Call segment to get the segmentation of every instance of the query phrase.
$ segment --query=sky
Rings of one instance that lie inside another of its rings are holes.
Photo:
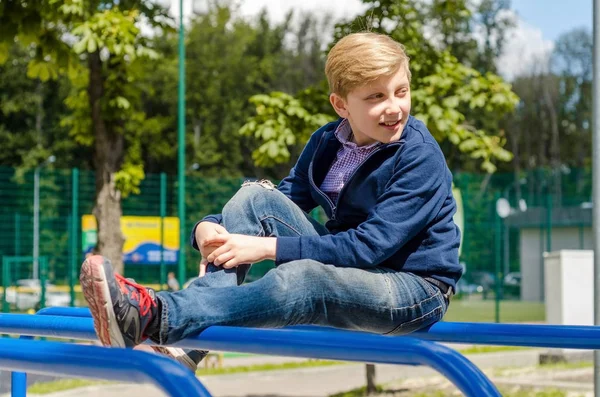
[[[498,65],[501,75],[510,80],[517,75],[523,74],[532,69],[534,59],[547,56],[553,48],[555,40],[562,34],[575,28],[584,27],[591,31],[592,21],[592,0],[512,0],[511,4],[517,18],[517,27],[509,37],[505,52],[499,60]],[[314,12],[331,12],[336,19],[352,17],[364,10],[364,6],[360,0],[238,0],[241,5],[240,10],[243,15],[251,16],[266,7],[271,17],[276,21],[281,21],[288,10],[293,9]],[[201,7],[206,0],[194,0],[197,7]],[[186,0],[188,11],[191,7],[191,0]],[[171,9],[177,15],[176,6]],[[189,13],[184,5],[184,13]]]
[[[560,34],[578,27],[586,27],[591,30],[592,22],[592,0],[570,0],[566,1],[554,0],[512,0],[512,8],[515,9],[520,18],[529,25],[538,29],[542,32],[545,39],[551,40],[555,40]]]

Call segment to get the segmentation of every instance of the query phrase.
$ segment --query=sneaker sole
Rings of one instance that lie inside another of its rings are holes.
[[[113,308],[113,304],[105,275],[104,260],[103,256],[92,256],[84,261],[81,268],[80,279],[83,294],[87,302],[93,318],[95,332],[103,346],[126,347],[123,337],[117,323]]]
[[[187,355],[183,349],[171,347],[157,346],[150,346],[156,352],[171,358],[177,361],[181,364],[185,366],[193,372],[195,372],[197,368],[197,364]]]

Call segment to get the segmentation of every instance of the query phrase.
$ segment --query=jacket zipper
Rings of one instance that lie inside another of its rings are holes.
[[[310,183],[313,187],[329,204],[331,208],[332,216],[331,220],[335,220],[335,214],[336,206],[332,201],[320,188],[316,186],[313,176],[313,165],[316,154],[317,154],[325,134],[324,133],[321,137],[310,163],[309,168],[309,179]]]
[[[384,145],[380,146],[372,152],[362,161],[358,164],[350,176],[344,184],[338,195],[338,203],[342,197],[343,193],[345,192],[346,188],[350,183],[352,179],[355,175],[361,166],[367,161],[374,155],[378,152],[391,146],[390,145],[389,143],[388,145]],[[395,143],[391,143],[394,144],[395,147]]]
[[[313,178],[313,167],[314,159],[317,153],[322,141],[324,135],[323,135],[315,151],[315,154],[312,159],[309,168],[309,180],[311,184],[317,191],[322,197],[324,197],[329,204],[331,208],[332,214],[331,220],[335,220],[337,207],[327,195],[319,188],[316,185]],[[339,202],[346,187],[350,182],[361,166],[376,153],[386,148],[390,147],[391,144],[395,145],[400,143],[398,142],[394,142],[387,145],[383,145],[379,147],[368,155],[364,160],[359,163],[350,176],[340,191],[337,201]]]

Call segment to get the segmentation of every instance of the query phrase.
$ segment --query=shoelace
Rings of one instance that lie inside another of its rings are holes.
[[[123,292],[127,294],[131,294],[132,298],[139,301],[140,314],[143,316],[147,314],[152,306],[156,307],[156,302],[152,298],[148,292],[146,288],[116,273],[115,276],[120,285]],[[133,291],[127,291],[123,289],[123,284],[127,285],[135,289]]]

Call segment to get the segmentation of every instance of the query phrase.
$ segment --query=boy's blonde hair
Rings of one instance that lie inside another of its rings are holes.
[[[354,33],[344,37],[335,44],[328,54],[325,69],[331,93],[337,94],[344,98],[349,92],[358,87],[370,83],[383,76],[390,76],[397,72],[400,67],[404,67],[410,82],[411,74],[409,68],[409,58],[406,54],[402,45],[386,35],[373,33]]]

